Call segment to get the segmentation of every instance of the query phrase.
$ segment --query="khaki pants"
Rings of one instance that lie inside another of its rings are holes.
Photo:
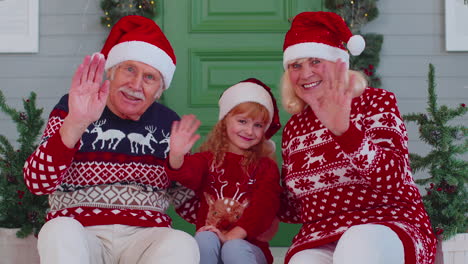
[[[71,218],[60,217],[47,222],[40,231],[38,241],[38,246],[41,263],[48,264],[68,263],[73,264],[108,264],[112,263],[125,264],[142,264],[159,263],[163,264],[186,263],[199,264],[199,250],[195,239],[185,232],[164,227],[140,227],[121,225],[105,225],[84,227],[77,221]]]
[[[316,248],[303,250],[293,255],[290,260],[289,264],[372,264],[404,264],[404,251],[403,244],[395,232],[388,227],[376,224],[365,224],[354,226],[347,230],[337,242],[330,243]]]

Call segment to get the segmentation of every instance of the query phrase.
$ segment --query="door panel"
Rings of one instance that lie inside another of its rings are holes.
[[[202,125],[198,132],[203,136],[197,143],[194,150],[199,146],[218,119],[218,108],[217,103],[221,94],[225,89],[242,80],[252,77],[259,79],[271,87],[281,108],[278,86],[283,71],[282,66],[282,47],[284,36],[290,25],[288,19],[303,11],[316,11],[324,9],[320,0],[239,0],[235,1],[221,0],[161,0],[157,2],[158,12],[157,21],[173,46],[177,59],[177,68],[170,88],[163,93],[163,103],[175,110],[179,115],[194,113],[201,120]],[[280,230],[272,242],[272,246],[289,246],[293,235],[297,233],[298,225],[281,224]],[[186,223],[172,212],[175,227],[194,233],[194,227]],[[272,138],[276,142],[278,163],[281,166],[280,147],[281,137],[280,132]],[[289,118],[289,114],[280,109],[281,122],[283,126]]]
[[[290,5],[291,1],[271,0],[255,0],[257,1],[247,0],[229,1],[221,0],[204,0],[200,1],[195,1],[191,2],[191,33],[202,32],[219,32],[223,33],[228,32],[283,32],[289,27],[287,19],[291,9]]]

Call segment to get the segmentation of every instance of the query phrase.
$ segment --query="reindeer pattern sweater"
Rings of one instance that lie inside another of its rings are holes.
[[[336,136],[323,126],[308,105],[302,112],[292,116],[284,128],[282,146],[283,159],[282,178],[284,190],[279,217],[282,221],[302,224],[300,231],[294,238],[286,256],[286,262],[296,253],[302,250],[312,248],[335,241],[350,227],[355,225],[373,223],[387,226],[397,233],[405,248],[405,264],[433,264],[435,253],[435,239],[418,190],[413,180],[409,165],[406,128],[400,116],[394,94],[381,89],[367,88],[361,96],[353,99],[352,104],[350,128],[341,136]]]
[[[195,197],[177,207],[177,212],[188,221],[196,225],[197,230],[210,223],[216,222],[219,229],[229,230],[236,226],[242,227],[247,233],[246,240],[261,248],[270,264],[273,259],[267,243],[254,239],[269,228],[279,208],[279,199],[281,191],[279,171],[276,163],[269,158],[261,158],[256,168],[246,173],[241,168],[241,162],[244,157],[227,151],[223,165],[217,169],[210,166],[213,156],[211,152],[201,152],[186,156],[181,169],[173,170],[166,162],[166,170],[170,179],[174,180],[195,191]],[[238,220],[232,223],[226,220],[233,214],[239,214]]]
[[[170,130],[173,121],[179,119],[176,113],[159,103],[153,103],[141,117],[139,121],[120,119],[106,107],[99,120],[90,125],[75,148],[70,149],[63,144],[59,131],[68,112],[68,95],[65,95],[51,112],[46,128],[38,148],[27,160],[23,170],[26,184],[31,192],[38,195],[49,195],[50,210],[47,215],[47,220],[59,217],[73,217],[85,226],[95,225],[118,224],[137,226],[170,226],[171,220],[165,212],[169,205],[170,198],[167,192],[169,180],[164,170],[164,160],[168,153]]]

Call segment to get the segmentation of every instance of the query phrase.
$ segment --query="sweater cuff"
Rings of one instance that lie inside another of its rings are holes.
[[[180,167],[179,169],[173,169],[171,166],[169,161],[170,157],[170,153],[169,152],[164,162],[164,166],[167,172],[168,171],[169,171],[173,173],[178,173],[176,172],[180,171]]]
[[[47,154],[48,154],[53,157],[54,161],[60,164],[68,164],[72,161],[75,154],[78,150],[80,146],[80,142],[77,143],[74,147],[75,148],[69,148],[64,144],[60,135],[61,134],[57,132],[50,138],[48,140],[46,144]]]
[[[172,168],[169,161],[170,155],[169,153],[168,155],[164,162],[164,168],[169,179],[172,180],[178,181],[179,179],[179,175],[183,175],[184,174],[183,169],[182,171],[183,165],[181,168],[177,169]]]
[[[340,136],[332,135],[336,141],[340,146],[346,153],[352,153],[358,150],[362,144],[364,137],[364,133],[357,128],[351,121],[350,125],[347,131]]]

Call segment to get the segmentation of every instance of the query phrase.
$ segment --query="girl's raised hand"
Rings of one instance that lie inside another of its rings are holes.
[[[184,155],[188,153],[191,149],[195,143],[200,137],[200,135],[195,133],[199,127],[201,123],[196,117],[195,115],[191,114],[182,116],[181,120],[173,122],[171,130],[170,143],[169,161],[170,165],[173,169],[178,169],[182,166],[183,160]]]

